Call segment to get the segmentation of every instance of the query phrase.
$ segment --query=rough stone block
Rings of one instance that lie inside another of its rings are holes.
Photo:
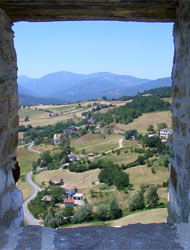
[[[6,176],[3,170],[0,169],[0,196],[1,196],[5,188],[6,182]]]

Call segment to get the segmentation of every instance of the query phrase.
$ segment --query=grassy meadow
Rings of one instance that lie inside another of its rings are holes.
[[[33,188],[28,184],[26,182],[25,177],[26,179],[26,174],[32,170],[32,162],[37,160],[39,156],[35,153],[33,153],[29,151],[25,148],[18,148],[17,151],[17,156],[20,168],[21,168],[21,174],[20,179],[17,184],[17,187],[22,190],[23,194],[23,197],[25,201],[33,192]]]
[[[96,101],[93,102],[91,101],[87,102],[80,102],[81,108],[78,108],[78,103],[69,104],[61,105],[40,105],[28,107],[28,106],[19,110],[20,125],[24,125],[26,126],[30,124],[34,127],[41,126],[43,126],[55,124],[58,122],[66,121],[70,119],[80,119],[82,118],[82,114],[84,111],[86,112],[90,111],[93,107],[93,106],[89,108],[87,105],[91,104],[91,105],[95,102],[101,104],[115,104],[116,106],[120,106],[125,104],[127,102],[118,101],[114,102]],[[47,111],[56,112],[62,112],[64,113],[60,116],[56,117],[50,117],[48,116],[49,112]],[[29,121],[24,122],[24,120],[27,115],[29,117]]]
[[[72,139],[71,142],[71,146],[75,148],[76,152],[77,152],[81,153],[83,149],[87,153],[91,152],[94,153],[101,153],[115,148],[119,147],[119,140],[123,138],[123,136],[121,135],[111,134],[113,135],[107,135],[93,134],[89,133],[77,139]]]
[[[163,112],[158,112],[148,113],[144,114],[133,121],[133,122],[126,125],[124,124],[116,124],[115,126],[120,129],[124,130],[128,130],[135,129],[139,132],[143,133],[147,132],[147,128],[151,125],[153,125],[156,130],[157,128],[157,124],[165,122],[163,123],[165,123],[169,126],[167,127],[171,127],[172,123],[172,116],[171,111],[161,111]]]

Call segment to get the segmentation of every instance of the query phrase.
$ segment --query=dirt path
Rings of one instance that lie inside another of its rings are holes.
[[[106,154],[107,154],[120,149],[123,147],[123,142],[124,138],[123,138],[119,140],[119,147],[115,148],[116,149],[109,150],[103,153]],[[101,154],[96,155],[90,158],[96,158],[102,156],[102,152]]]

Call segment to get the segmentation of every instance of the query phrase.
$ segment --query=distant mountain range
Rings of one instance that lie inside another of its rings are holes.
[[[135,95],[138,91],[142,92],[142,91],[154,88],[167,86],[171,86],[171,78],[169,77],[152,80],[138,78],[131,76],[114,74],[105,72],[100,73],[86,74],[77,74],[63,71],[50,74],[38,79],[30,78],[26,76],[18,76],[18,84],[19,100],[23,105],[44,103],[48,104],[55,103],[55,104],[69,102],[79,101],[98,98],[104,96],[108,98],[118,98],[124,95]]]

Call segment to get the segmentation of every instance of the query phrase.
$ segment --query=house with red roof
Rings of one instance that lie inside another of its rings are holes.
[[[76,193],[78,192],[76,191],[78,191],[76,187],[71,184],[65,184],[61,186],[59,186],[63,189],[64,189],[67,195],[68,200],[69,199],[73,197],[72,196]]]
[[[67,206],[74,206],[75,204],[75,200],[73,199],[64,199],[64,205]]]

